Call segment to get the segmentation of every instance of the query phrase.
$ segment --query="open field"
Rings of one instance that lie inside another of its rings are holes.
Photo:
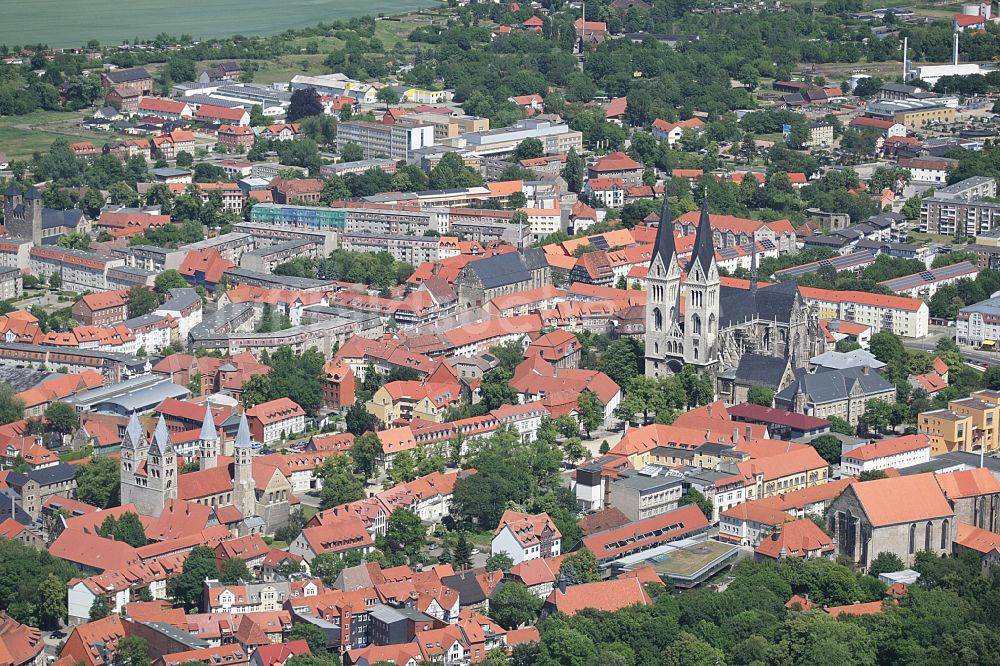
[[[50,111],[38,111],[27,115],[0,117],[0,151],[4,152],[10,159],[30,159],[35,151],[46,151],[54,140],[59,137],[65,137],[71,142],[84,141],[88,140],[100,145],[109,140],[112,136],[88,131],[79,127],[77,123],[83,118],[82,113]]]
[[[0,0],[0,44],[11,46],[43,42],[56,47],[81,46],[92,38],[106,44],[116,44],[127,40],[152,38],[163,32],[177,36],[187,34],[196,39],[226,37],[236,34],[273,34],[289,29],[298,29],[325,22],[372,14],[393,15],[435,5],[434,0],[382,0],[370,3],[360,3],[349,0],[286,0],[279,5],[265,0],[218,0],[210,4],[196,0],[177,0],[169,4],[169,11],[164,11],[163,3],[152,0],[136,0],[126,3],[116,3],[99,0],[36,0],[28,2]],[[66,20],[66,10],[72,10],[73,20]]]

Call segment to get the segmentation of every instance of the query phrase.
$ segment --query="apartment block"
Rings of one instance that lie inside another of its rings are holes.
[[[337,151],[342,151],[347,144],[356,144],[362,148],[365,159],[388,158],[395,160],[410,160],[412,151],[429,146],[435,145],[434,126],[399,122],[392,125],[362,121],[351,121],[337,124]]]
[[[30,249],[30,270],[33,275],[48,278],[53,275],[59,275],[62,281],[62,289],[81,292],[86,291],[104,291],[108,290],[107,273],[110,268],[125,265],[124,259],[107,257],[89,252],[55,246],[38,246]]]
[[[513,127],[493,129],[483,132],[462,134],[468,147],[481,155],[492,155],[511,154],[524,139],[533,138],[542,141],[545,155],[564,154],[573,149],[580,153],[583,148],[582,133],[570,129],[567,124],[559,123],[554,124],[548,121],[525,119],[517,122]]]
[[[921,413],[918,417],[918,432],[929,437],[932,455],[936,455],[958,451],[978,453],[984,451],[987,455],[998,450],[997,424],[1000,419],[1000,392],[987,390],[972,393],[968,398],[951,401],[948,408]]]

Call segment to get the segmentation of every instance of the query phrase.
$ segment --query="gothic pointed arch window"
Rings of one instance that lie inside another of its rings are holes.
[[[946,518],[942,523],[941,529],[940,542],[940,549],[944,550],[948,548],[949,529],[950,527],[949,521]]]
[[[716,318],[714,313],[709,316],[708,325],[708,333],[712,335],[715,331],[716,323]]]
[[[928,521],[925,527],[925,531],[924,550],[931,550],[932,546],[933,536],[933,526],[932,522]]]
[[[661,331],[663,327],[663,318],[661,310],[658,308],[654,308],[653,313],[653,318],[654,330]]]
[[[692,318],[692,333],[698,335],[696,334],[701,334],[701,319],[698,314],[694,314]]]
[[[909,531],[908,550],[908,554],[914,554],[916,547],[916,523],[910,525]]]

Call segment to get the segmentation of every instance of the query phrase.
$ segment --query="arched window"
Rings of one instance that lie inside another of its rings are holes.
[[[712,335],[715,331],[716,318],[714,314],[709,316],[708,327],[708,333]]]
[[[916,528],[916,524],[911,524],[909,532],[909,538],[908,553],[912,555],[915,551]]]
[[[663,320],[662,313],[659,308],[654,308],[653,314],[654,326],[654,330],[661,331],[663,326]]]
[[[940,547],[943,551],[948,548],[948,543],[950,528],[949,522],[946,518],[942,524],[941,530],[940,543]]]
[[[701,321],[700,317],[695,313],[692,318],[692,332],[695,334],[701,334]]]
[[[925,527],[925,539],[924,550],[931,550],[932,546],[933,531],[933,527],[932,522],[928,521]]]

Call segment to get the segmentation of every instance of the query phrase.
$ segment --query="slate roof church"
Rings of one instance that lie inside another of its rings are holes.
[[[60,210],[44,207],[41,192],[32,185],[23,196],[17,185],[13,183],[4,191],[4,219],[8,234],[15,237],[31,240],[35,245],[55,244],[61,236],[74,232],[85,233],[90,231],[89,225],[81,210],[77,209]]]
[[[686,364],[711,371],[722,382],[732,384],[744,356],[755,355],[788,360],[792,367],[803,367],[813,355],[822,352],[824,346],[817,315],[806,307],[796,283],[786,282],[758,288],[756,258],[753,254],[749,290],[721,285],[706,199],[702,209],[690,262],[682,269],[677,253],[669,205],[665,197],[655,241],[654,253],[647,277],[646,345],[646,375],[659,378],[677,372]]]

